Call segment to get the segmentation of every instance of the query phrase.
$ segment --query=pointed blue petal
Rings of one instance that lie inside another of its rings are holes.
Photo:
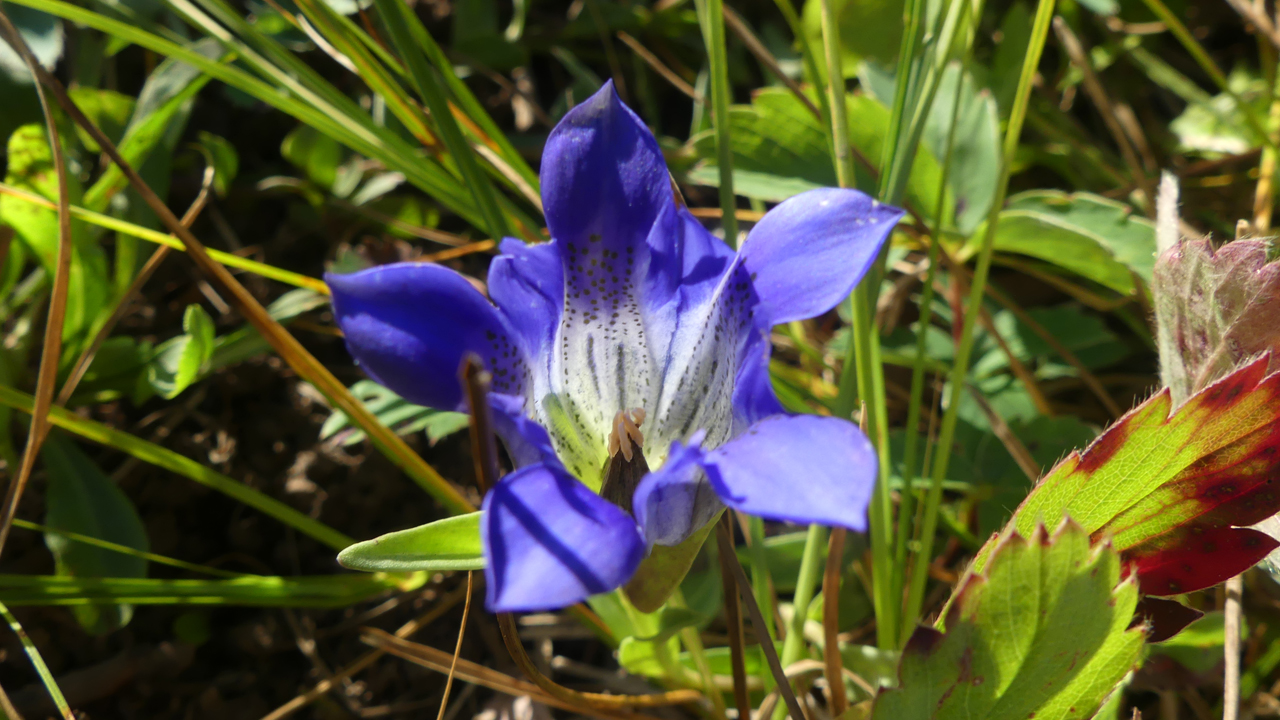
[[[804,524],[816,523],[843,527],[857,531],[866,530],[866,513],[877,474],[877,456],[868,439],[853,423],[841,419],[808,415],[791,416],[780,415],[761,420],[743,434],[706,454],[703,467],[713,487],[727,506],[769,519]]]
[[[488,277],[488,294],[507,318],[514,332],[519,335],[533,364],[549,362],[550,350],[563,308],[564,284],[561,254],[557,242],[527,244],[517,239],[507,238],[500,245],[501,254],[491,261]]]
[[[716,516],[724,506],[710,485],[701,467],[705,452],[699,447],[703,437],[703,433],[696,433],[687,446],[678,442],[672,444],[670,452],[662,467],[646,476],[637,487],[633,500],[633,512],[647,543],[667,546],[678,545]]]
[[[501,438],[513,462],[517,468],[540,463],[562,468],[546,429],[525,415],[525,399],[493,393],[488,396],[495,433]]]
[[[656,217],[664,206],[674,201],[666,166],[656,141],[642,121],[619,99],[609,81],[595,94],[569,111],[549,136],[544,149],[540,176],[545,215],[552,237],[583,250],[594,234],[611,252],[642,245]]]
[[[867,195],[856,190],[824,188],[812,190],[790,198],[771,210],[751,231],[740,252],[741,259],[750,274],[761,300],[763,313],[773,325],[814,317],[829,310],[847,296],[865,273],[903,213],[900,209],[879,203]]]
[[[645,554],[645,545],[633,520],[618,507],[604,500],[560,469],[535,464],[517,471],[500,481],[487,495],[482,506],[481,539],[486,560],[486,606],[490,612],[525,612],[558,609],[581,601],[589,596],[617,588],[629,579]]]
[[[326,274],[325,279],[331,289],[335,319],[344,333],[348,349],[369,376],[411,402],[436,408],[461,409],[463,395],[458,375],[462,359],[469,351],[478,354],[494,376],[493,391],[517,396],[523,394],[527,371],[522,353],[493,306],[467,280],[452,270],[427,263],[401,263],[381,266],[348,275]]]

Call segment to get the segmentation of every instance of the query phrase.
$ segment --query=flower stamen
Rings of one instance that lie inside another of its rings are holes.
[[[615,417],[608,442],[609,459],[606,464],[600,493],[603,498],[625,510],[628,514],[632,514],[632,498],[638,483],[648,474],[649,469],[642,450],[644,438],[640,428],[646,416],[644,409],[637,408],[620,412]]]

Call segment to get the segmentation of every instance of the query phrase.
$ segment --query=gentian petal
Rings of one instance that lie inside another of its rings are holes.
[[[468,352],[479,355],[494,377],[494,392],[522,396],[528,372],[522,352],[495,308],[462,275],[441,266],[424,263],[403,263],[381,266],[348,275],[326,274],[325,279],[331,289],[334,313],[339,327],[343,330],[349,351],[369,376],[413,403],[444,409],[460,409],[463,397],[458,374],[462,359]]]
[[[877,474],[877,456],[866,436],[852,423],[842,419],[809,415],[788,416],[778,415],[760,421],[738,437],[707,453],[702,465],[713,487],[727,505],[740,511],[770,519],[805,524],[814,523],[837,526],[859,531],[866,530],[866,513]]]
[[[680,308],[676,329],[671,338],[663,372],[660,395],[652,425],[646,432],[647,443],[657,442],[661,448],[673,441],[685,441],[694,430],[706,429],[708,447],[715,447],[730,437],[738,410],[734,407],[735,383],[747,348],[760,349],[758,344],[752,344],[761,327],[756,317],[759,302],[746,271],[740,263],[735,263],[719,280],[713,293],[701,307]]]
[[[570,111],[551,133],[544,151],[541,174],[545,214],[549,230],[561,249],[564,265],[564,309],[552,359],[552,382],[565,397],[566,410],[583,434],[587,445],[604,447],[612,420],[618,411],[645,406],[656,392],[652,357],[645,340],[643,286],[648,274],[650,256],[646,240],[661,211],[674,202],[668,173],[656,140],[638,117],[619,100],[611,83]]]
[[[868,269],[903,212],[898,208],[881,204],[866,194],[850,189],[821,188],[809,191],[788,199],[774,208],[753,228],[740,251],[741,261],[747,269],[761,301],[763,313],[773,325],[814,317],[829,310],[849,294]]]
[[[581,601],[589,596],[619,587],[632,575],[645,554],[645,545],[633,520],[618,507],[607,502],[559,468],[535,464],[517,471],[500,481],[484,498],[481,520],[481,539],[486,560],[486,607],[492,612],[520,612],[558,609]]]
[[[686,444],[674,442],[662,467],[646,476],[637,487],[633,499],[633,512],[647,543],[667,546],[678,545],[715,517],[724,506],[710,485],[701,467],[705,452],[700,448],[704,433],[699,432]]]
[[[783,408],[774,390],[769,369],[771,346],[767,327],[761,327],[756,331],[743,348],[734,388],[733,400],[735,434],[745,431],[747,427],[767,417],[783,413]]]
[[[584,247],[596,236],[605,249],[621,252],[627,247],[641,246],[662,207],[674,202],[667,169],[657,142],[644,124],[618,97],[611,82],[607,82],[598,92],[569,111],[549,136],[544,149],[540,175],[545,214],[551,236],[563,243]]]
[[[507,238],[500,245],[501,254],[491,261],[488,276],[488,293],[508,320],[514,332],[519,335],[532,364],[545,364],[546,368],[534,368],[535,379],[544,379],[549,370],[550,351],[563,309],[564,281],[561,255],[557,242],[527,244],[517,239]]]
[[[495,432],[502,440],[516,468],[540,463],[562,468],[562,463],[557,456],[546,429],[525,415],[525,399],[512,396],[492,393],[488,396]]]

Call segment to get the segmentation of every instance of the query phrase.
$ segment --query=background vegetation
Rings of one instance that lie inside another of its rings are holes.
[[[409,405],[353,368],[331,319],[320,274],[404,259],[443,263],[482,280],[497,237],[543,238],[536,172],[542,144],[554,122],[608,79],[654,131],[693,213],[729,238],[773,204],[813,186],[853,185],[909,210],[880,271],[828,316],[775,329],[774,382],[789,410],[847,415],[866,402],[866,422],[885,460],[870,536],[846,538],[837,630],[852,703],[896,681],[897,654],[920,618],[935,618],[976,549],[1005,522],[1039,476],[1160,386],[1151,304],[1156,186],[1162,169],[1180,180],[1185,235],[1266,235],[1270,227],[1280,112],[1277,23],[1261,1],[1163,0],[831,0],[745,2],[701,2],[398,0],[8,0],[0,8],[104,138],[93,136],[48,93],[49,128],[27,63],[0,45],[0,137],[7,138],[0,208],[0,453],[10,493],[0,539],[0,598],[26,632],[4,634],[0,682],[22,717],[53,716],[52,677],[72,708],[94,718],[422,717],[438,709],[464,606],[465,572],[350,573],[337,566],[335,552],[354,541],[436,520],[478,505],[464,416]],[[713,542],[683,586],[681,612],[640,619],[613,608],[522,617],[521,633],[541,669],[573,688],[641,693],[649,685],[731,688],[728,636]],[[818,718],[828,712],[818,660],[823,636],[820,570],[826,532],[744,520],[740,555],[791,667]],[[1223,592],[1213,588],[1181,599],[1207,615],[1172,641],[1153,645],[1101,717],[1207,718],[1222,716]],[[519,684],[492,618],[472,608],[453,690],[444,716],[546,717],[546,698]],[[1262,570],[1246,575],[1241,696],[1247,716],[1280,716],[1280,587]],[[110,157],[115,149],[191,231],[182,238]],[[755,630],[747,633],[753,705],[772,687]],[[651,711],[669,717],[722,712],[731,695],[708,706]],[[59,233],[58,205],[70,212],[69,232]]]

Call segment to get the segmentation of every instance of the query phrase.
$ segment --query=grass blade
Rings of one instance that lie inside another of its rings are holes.
[[[209,256],[223,265],[246,271],[293,286],[305,288],[325,295],[329,294],[328,286],[321,280],[236,255],[208,248]],[[167,234],[77,206],[72,204],[69,208],[72,217],[103,228],[184,252],[185,248],[179,240],[171,234]],[[52,209],[57,205],[36,194],[0,182],[0,194]]]
[[[485,221],[485,228],[493,238],[500,238],[510,234],[506,221],[499,208],[492,185],[480,169],[470,148],[449,108],[446,97],[425,57],[414,44],[408,29],[413,20],[407,16],[414,11],[400,0],[374,0],[382,19],[408,69],[415,88],[425,102],[446,147],[454,159],[463,178],[466,182]]]
[[[737,247],[738,233],[736,213],[736,198],[733,188],[732,163],[732,150],[730,142],[729,106],[731,101],[731,90],[725,44],[723,0],[698,0],[699,17],[709,60],[713,125],[719,174],[719,191],[724,239],[731,247]]]
[[[24,650],[58,710],[65,720],[75,720],[75,717],[49,669],[38,650],[18,621],[4,604],[0,602],[0,615],[4,616],[6,622],[16,635],[23,646]],[[11,707],[6,711],[13,712]]]
[[[360,573],[320,576],[266,576],[248,575],[227,579],[88,578],[60,576],[0,575],[0,601],[11,606],[71,606],[91,604],[179,605],[235,605],[265,607],[346,607],[387,591],[410,591],[426,583],[429,573],[421,572],[401,575]]]
[[[125,174],[133,187],[167,227],[178,236],[199,268],[228,295],[245,318],[299,375],[313,384],[333,404],[364,430],[374,445],[424,489],[454,513],[472,512],[475,508],[458,490],[408,447],[404,440],[384,425],[322,364],[312,355],[278,322],[274,319],[254,296],[221,265],[212,259],[203,245],[178,219],[122,157],[110,139],[80,111],[57,79],[36,65],[38,80],[51,90],[61,106],[79,126],[86,130]]]
[[[231,497],[339,551],[355,541],[322,523],[246,485],[171,450],[80,416],[62,408],[52,407],[48,415],[51,424],[97,443],[119,450],[150,464],[169,470]],[[0,404],[28,414],[32,411],[34,400],[31,396],[11,388],[0,386]]]

